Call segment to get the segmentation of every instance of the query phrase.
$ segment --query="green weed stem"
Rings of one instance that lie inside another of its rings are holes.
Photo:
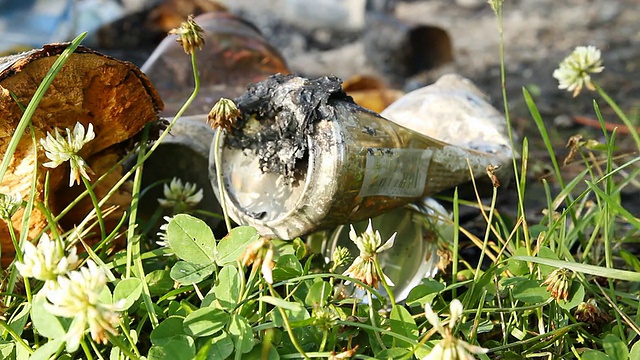
[[[528,228],[528,224],[525,217],[524,201],[525,185],[525,173],[522,174],[522,182],[518,170],[516,144],[514,139],[513,128],[511,121],[508,100],[506,80],[505,51],[505,47],[503,23],[503,0],[498,0],[491,3],[496,15],[499,38],[499,51],[501,88],[504,113],[507,126],[507,131],[512,149],[513,153],[512,159],[513,173],[516,187],[516,191],[518,198],[518,216],[522,218],[523,234],[526,243],[530,244],[530,236]],[[523,157],[523,169],[526,165],[526,161]],[[515,241],[516,247],[519,246],[519,241]]]
[[[219,148],[223,130],[224,129],[220,128],[216,131],[214,142],[214,151],[216,174],[216,180],[218,184],[218,190],[220,194],[220,201],[223,212],[224,219],[227,230],[227,232],[231,232],[231,226],[230,219],[228,213],[226,198],[226,191],[223,180],[222,173],[222,168],[221,153]]]
[[[135,235],[137,213],[142,179],[142,175],[143,165],[136,169],[133,182],[132,197],[130,208],[130,218],[127,237],[127,256],[126,279],[131,275],[131,259],[134,262],[136,270],[136,276],[141,279],[142,287],[142,297],[146,307],[153,328],[155,328],[159,323],[155,310],[148,285],[145,279],[144,269],[140,255],[140,235]],[[147,140],[149,126],[147,126],[144,131],[141,143],[141,147],[138,153],[138,163],[145,154],[145,144]]]
[[[287,315],[281,307],[276,306],[281,316],[287,332],[294,347],[300,354],[304,359],[310,359],[300,345],[297,340],[294,334],[289,321]],[[275,297],[280,298],[272,285],[273,284],[267,284],[269,288],[271,295]]]
[[[87,190],[95,210],[96,216],[98,221],[101,234],[101,239],[106,239],[106,229],[104,219],[102,215],[102,211],[98,200],[93,188],[92,184],[84,176],[80,176]]]
[[[391,306],[395,306],[396,302],[395,297],[392,290],[387,282],[384,274],[377,258],[377,256],[375,256],[373,260],[375,268],[376,273],[377,272],[381,282],[389,298]]]
[[[621,120],[628,129],[636,145],[637,150],[640,151],[640,136],[637,131],[634,125],[627,116],[622,110],[619,106],[599,85],[594,83],[594,87],[595,86],[598,93],[607,103],[611,107]]]

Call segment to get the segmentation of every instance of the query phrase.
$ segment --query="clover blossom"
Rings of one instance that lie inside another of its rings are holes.
[[[19,209],[23,204],[22,198],[18,192],[11,194],[4,194],[0,193],[0,219],[10,222],[12,217]]]
[[[157,199],[161,206],[167,208],[173,208],[174,213],[181,213],[189,210],[198,205],[203,198],[203,190],[201,189],[197,190],[197,185],[186,182],[183,184],[181,179],[174,177],[171,181],[169,185],[165,184],[163,191],[165,198]]]
[[[372,225],[371,219],[369,219],[369,223],[364,233],[357,235],[352,224],[349,234],[350,239],[356,244],[360,252],[352,264],[343,274],[344,275],[357,279],[374,288],[377,288],[379,282],[382,277],[387,284],[393,286],[392,281],[382,272],[377,270],[376,262],[378,253],[389,249],[393,246],[396,234],[395,232],[383,245],[379,231],[374,231]]]
[[[242,115],[241,111],[237,107],[234,101],[226,98],[220,98],[212,108],[208,115],[207,122],[211,127],[213,129],[222,129],[229,131],[232,129],[236,122]]]
[[[599,333],[604,326],[614,320],[608,313],[599,307],[595,299],[591,298],[585,302],[580,303],[577,307],[574,314],[577,321],[587,323],[587,328],[592,333]]]
[[[565,89],[572,92],[574,98],[581,92],[583,86],[590,90],[595,90],[595,86],[592,84],[590,74],[595,73],[600,73],[603,69],[600,50],[593,46],[577,46],[574,51],[559,64],[559,68],[553,72],[553,77],[559,81],[558,89]]]
[[[194,20],[193,15],[189,15],[187,21],[182,23],[179,27],[171,30],[168,34],[174,34],[178,36],[176,41],[182,45],[184,51],[188,54],[192,54],[195,52],[195,48],[201,49],[204,44],[204,39],[202,35],[204,31]]]
[[[453,336],[452,332],[458,320],[463,312],[463,304],[457,299],[453,299],[450,304],[450,318],[447,327],[444,327],[436,313],[434,313],[429,303],[425,304],[425,316],[428,321],[433,327],[443,338],[434,347],[429,354],[421,360],[472,360],[476,358],[472,354],[486,354],[488,349],[472,345],[464,341]]]
[[[329,272],[334,272],[338,268],[343,265],[349,262],[353,259],[349,251],[346,247],[341,246],[337,246],[332,253],[332,264]]]
[[[108,341],[107,332],[116,335],[115,325],[119,322],[119,316],[116,310],[119,304],[105,304],[100,301],[100,293],[106,288],[107,280],[106,273],[91,260],[87,260],[86,266],[57,278],[57,284],[46,291],[46,297],[49,302],[45,304],[45,309],[54,315],[73,319],[65,339],[68,351],[76,351],[88,325],[93,340],[104,344]]]
[[[264,237],[260,237],[260,238],[246,247],[238,260],[242,263],[243,266],[253,265],[255,267],[260,266],[263,277],[268,284],[273,284],[273,279],[272,270],[276,264],[273,260],[274,256],[273,244],[271,239]]]
[[[45,232],[39,239],[37,246],[27,240],[22,247],[23,257],[22,261],[16,262],[15,266],[23,277],[29,277],[44,281],[57,279],[58,276],[66,274],[75,267],[78,262],[78,257],[74,246],[66,256],[62,241],[51,240]]]
[[[40,139],[40,142],[45,151],[46,157],[52,161],[43,164],[44,167],[55,168],[64,162],[69,161],[71,169],[69,187],[73,186],[73,182],[80,183],[80,176],[89,179],[88,173],[92,172],[85,160],[78,154],[84,145],[95,138],[95,134],[93,130],[93,125],[89,123],[86,133],[84,127],[81,123],[77,122],[72,132],[66,128],[66,137],[60,134],[59,129],[55,129],[55,136],[48,132],[45,139]]]
[[[569,292],[573,277],[573,273],[568,269],[562,268],[558,268],[550,273],[542,284],[543,285],[547,285],[546,290],[550,292],[551,297],[557,300],[561,300],[568,301],[569,296]]]

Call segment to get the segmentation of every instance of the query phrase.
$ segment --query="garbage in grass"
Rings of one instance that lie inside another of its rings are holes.
[[[422,278],[435,276],[438,260],[437,239],[450,239],[452,230],[448,212],[434,200],[425,197],[469,181],[472,175],[486,177],[486,167],[504,165],[511,159],[512,153],[504,119],[471,82],[457,75],[446,75],[434,84],[402,96],[379,115],[356,105],[343,91],[338,78],[326,77],[310,80],[294,76],[277,75],[251,86],[236,102],[244,116],[224,138],[224,144],[210,151],[210,174],[215,171],[214,153],[220,150],[226,200],[230,215],[237,223],[254,226],[264,235],[290,239],[325,229],[334,229],[309,236],[310,241],[320,241],[321,252],[328,260],[337,246],[345,246],[357,255],[357,249],[349,237],[347,223],[362,231],[372,217],[374,226],[386,239],[397,230],[397,240],[392,248],[380,254],[381,267],[395,284],[394,292],[401,301]],[[504,178],[509,173],[498,171],[497,176]]]
[[[244,116],[232,131],[225,135],[221,147],[223,181],[231,218],[239,224],[254,226],[264,235],[290,239],[326,229],[321,251],[327,258],[337,245],[352,247],[345,224],[354,223],[357,229],[365,227],[368,218],[373,218],[377,229],[399,231],[398,241],[392,250],[380,255],[383,268],[396,284],[397,298],[401,299],[425,276],[435,276],[437,258],[435,241],[427,241],[450,231],[446,210],[427,196],[468,181],[470,177],[467,157],[475,175],[486,176],[486,166],[504,164],[512,157],[504,120],[471,82],[456,75],[445,76],[436,83],[403,96],[387,88],[375,78],[354,79],[346,86],[359,103],[382,111],[381,116],[358,105],[344,92],[339,79],[330,76],[312,80],[290,75],[275,75],[263,80],[269,73],[288,72],[282,58],[251,25],[227,12],[200,15],[196,20],[206,31],[205,49],[198,53],[202,90],[189,114],[206,113],[218,97],[238,97],[236,101]],[[219,210],[218,202],[211,197],[211,188],[217,189],[217,180],[203,185],[202,160],[209,160],[209,179],[216,179],[213,143],[209,154],[203,153],[202,143],[211,142],[214,132],[206,127],[203,115],[194,115],[180,120],[154,156],[158,158],[178,159],[185,164],[178,172],[205,190],[204,205]],[[175,113],[191,92],[193,77],[189,63],[175,61],[182,57],[183,50],[171,36],[162,42],[143,66],[167,104],[167,113]],[[146,166],[144,182],[170,178],[166,161],[158,160],[158,166]],[[241,89],[250,82],[249,90],[241,95]]]
[[[422,107],[415,101],[407,102],[418,115],[409,120],[433,121],[443,127],[450,127],[455,130],[440,133],[458,136],[453,145],[405,127],[357,105],[343,92],[337,78],[327,77],[311,80],[293,76],[275,75],[262,82],[251,85],[248,92],[235,100],[243,115],[233,130],[224,136],[223,145],[211,152],[220,151],[226,201],[230,215],[236,223],[254,226],[264,235],[290,239],[316,231],[371,218],[470,180],[470,170],[476,176],[485,176],[487,166],[503,164],[510,149],[504,139],[485,139],[489,143],[495,141],[499,144],[497,151],[494,145],[481,146],[479,137],[473,126],[493,126],[491,121],[482,123],[477,120],[485,115],[493,117],[497,112],[470,88],[471,83],[451,74],[430,87],[447,91],[425,92]],[[411,93],[397,102],[424,95]],[[214,156],[210,156],[210,173],[215,170]],[[444,111],[439,108],[453,105],[464,105]],[[458,92],[448,92],[451,86],[458,86]],[[389,115],[395,116],[402,112],[390,110]],[[471,132],[456,132],[463,126]],[[406,121],[398,115],[398,122]],[[464,138],[470,141],[467,147]]]

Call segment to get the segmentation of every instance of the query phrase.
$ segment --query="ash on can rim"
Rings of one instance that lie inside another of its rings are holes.
[[[225,146],[231,148],[250,149],[259,159],[261,172],[278,173],[291,183],[299,176],[308,157],[308,136],[314,134],[314,123],[323,119],[332,119],[335,115],[335,109],[333,104],[334,100],[354,102],[341,88],[342,81],[336,77],[326,76],[311,80],[293,75],[276,74],[263,81],[250,85],[246,93],[234,100],[242,113],[238,123],[225,139]]]

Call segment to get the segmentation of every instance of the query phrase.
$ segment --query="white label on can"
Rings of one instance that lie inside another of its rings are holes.
[[[372,196],[413,197],[418,197],[423,194],[425,187],[429,165],[432,154],[432,150],[425,149],[379,148],[367,148],[365,173],[359,197]]]

